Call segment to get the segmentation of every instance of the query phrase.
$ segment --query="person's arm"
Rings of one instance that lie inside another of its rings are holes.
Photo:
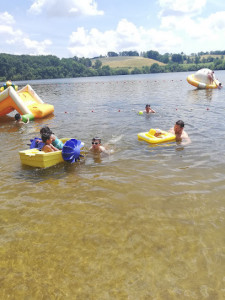
[[[106,148],[102,146],[101,147],[101,151],[104,153],[108,154],[108,155],[113,153],[114,151],[114,150]]]
[[[46,153],[50,152],[54,152],[53,151],[49,145],[45,145],[41,150]]]
[[[55,147],[51,144],[49,145],[53,152],[54,151],[59,151],[59,149]]]
[[[156,113],[156,111],[154,111],[151,107],[151,112],[154,113]]]
[[[182,141],[182,145],[187,145],[191,143],[191,140],[186,132],[183,132],[182,137],[181,135]]]

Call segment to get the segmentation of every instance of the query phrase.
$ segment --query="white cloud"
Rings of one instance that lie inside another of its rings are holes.
[[[0,24],[3,24],[10,25],[14,23],[15,23],[15,21],[12,15],[11,15],[7,12],[3,12],[5,13],[0,13]]]
[[[70,37],[70,45],[69,50],[72,55],[80,57],[92,57],[102,55],[106,55],[108,51],[113,51],[117,52],[133,50],[139,51],[156,50],[160,52],[167,52],[170,47],[176,49],[177,45],[181,43],[181,39],[173,34],[173,32],[169,32],[161,31],[153,29],[145,29],[142,27],[136,27],[132,22],[128,22],[126,19],[122,19],[118,24],[116,30],[113,30],[102,32],[97,29],[86,30],[82,27],[78,28],[77,31],[73,32]]]
[[[36,14],[41,14],[39,13],[45,12],[50,16],[58,16],[63,17],[68,16],[85,15],[89,16],[102,15],[105,13],[101,10],[98,10],[97,5],[97,3],[93,0],[63,0],[65,1],[57,0],[34,0],[34,1],[29,10],[31,13]]]
[[[198,1],[192,0],[194,1],[186,0],[159,0],[159,4],[161,8],[161,10],[159,14],[159,16],[171,16],[169,15],[179,16],[186,15],[184,14],[193,15],[200,14],[203,8],[205,7],[207,0],[196,0]]]
[[[15,32],[11,26],[5,25],[1,25],[0,23],[0,31],[1,39],[4,39],[2,38],[8,36],[12,36],[16,33]]]
[[[24,45],[26,48],[31,50],[30,54],[39,55],[44,55],[49,53],[45,49],[53,43],[51,41],[47,39],[40,42],[38,41],[32,40],[28,38],[23,38],[22,42],[23,40]]]
[[[215,37],[219,39],[224,35],[225,31],[225,11],[221,11],[223,12],[219,12],[212,14],[207,18],[197,18],[195,19],[188,16],[182,17],[177,17],[171,16],[162,18],[161,23],[161,28],[165,30],[173,30],[177,34],[186,34],[188,38],[197,39],[202,39],[211,40],[215,38]]]
[[[206,4],[206,0],[191,1],[183,0],[182,2],[182,6],[179,0],[159,0],[160,5],[161,9],[159,16],[161,22],[160,27],[163,31],[172,32],[183,40],[183,46],[186,43],[185,49],[193,49],[189,52],[207,51],[214,50],[221,50],[221,36],[224,36],[225,32],[225,11],[221,11],[210,15],[204,18],[200,17],[202,11]]]
[[[12,51],[13,47],[15,47],[17,53],[20,54],[35,54],[33,55],[48,54],[47,49],[52,43],[50,40],[46,39],[42,41],[39,41],[31,40],[28,35],[20,30],[16,24],[14,19],[13,16],[8,13],[9,12],[5,12],[0,14],[0,37],[1,35],[0,44],[0,48],[4,49],[8,47],[5,46],[9,44],[8,53],[15,53],[15,51]],[[18,51],[20,52],[22,53],[18,53]]]
[[[7,12],[3,12],[5,13],[0,13],[0,33],[1,39],[0,37],[0,42],[7,43],[12,43],[12,39],[13,41],[15,37],[19,37],[23,34],[22,33],[17,27],[16,30],[13,26],[13,25],[15,22],[14,17]]]

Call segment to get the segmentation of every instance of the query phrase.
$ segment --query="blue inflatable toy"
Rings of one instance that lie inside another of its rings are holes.
[[[41,141],[43,140],[37,137],[34,137],[36,138],[30,140],[31,144],[30,145],[30,149],[37,148],[41,151],[41,150],[44,146],[46,144]]]
[[[66,161],[72,163],[76,162],[79,160],[81,159],[79,158],[84,156],[80,154],[80,147],[81,149],[84,145],[80,140],[72,139],[68,140],[68,142],[67,140],[62,149],[62,156],[65,162]]]

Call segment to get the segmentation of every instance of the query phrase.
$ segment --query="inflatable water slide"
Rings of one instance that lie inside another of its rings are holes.
[[[29,114],[29,115],[33,116],[33,119],[39,118],[43,118],[48,115],[54,112],[54,105],[44,103],[41,98],[37,95],[30,85],[27,85],[21,89],[16,92],[15,87],[9,86],[0,93],[0,116],[3,116],[15,110],[19,112],[21,115],[25,115]]]

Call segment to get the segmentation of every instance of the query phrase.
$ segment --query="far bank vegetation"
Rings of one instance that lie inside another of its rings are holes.
[[[225,70],[225,61],[224,59],[225,51],[200,52],[196,54],[187,55],[183,53],[174,54],[170,53],[160,54],[158,51],[150,50],[148,51],[139,53],[136,51],[125,51],[118,53],[112,51],[107,53],[107,56],[101,56],[93,58],[80,58],[76,57],[70,58],[61,58],[51,55],[42,55],[38,56],[24,55],[15,55],[0,53],[0,81],[4,82],[10,79],[15,81],[24,80],[44,79],[65,78],[100,76],[139,74],[174,72],[180,72],[195,71],[204,68],[209,68],[213,70]]]

